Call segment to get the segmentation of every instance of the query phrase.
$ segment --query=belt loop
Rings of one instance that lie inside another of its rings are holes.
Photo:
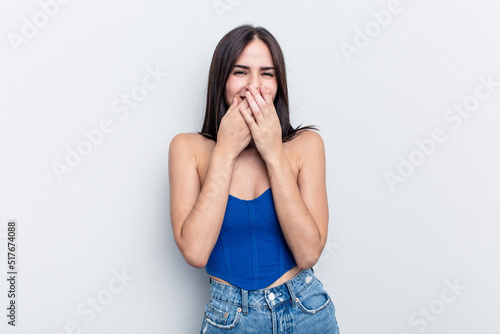
[[[289,280],[288,282],[287,280],[286,285],[289,291],[291,302],[291,306],[294,307],[296,302],[296,298],[293,287],[292,283]]]
[[[248,313],[248,291],[243,289],[241,289],[242,295],[242,313],[245,315],[249,314]]]

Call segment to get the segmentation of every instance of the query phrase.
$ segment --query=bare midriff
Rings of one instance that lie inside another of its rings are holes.
[[[266,289],[272,288],[273,287],[278,286],[293,278],[293,277],[301,271],[299,267],[297,266],[288,271],[273,283],[265,288]],[[231,285],[233,285],[226,281],[214,276],[210,275],[209,276],[214,280],[224,284]]]

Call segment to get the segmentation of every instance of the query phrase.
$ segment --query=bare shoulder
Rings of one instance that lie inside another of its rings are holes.
[[[319,144],[323,145],[323,141],[321,136],[317,131],[311,130],[303,130],[298,133],[296,137],[292,140],[296,142],[300,145],[319,145]]]
[[[186,150],[190,152],[194,152],[200,149],[203,150],[209,147],[214,146],[215,142],[197,133],[181,133],[174,136],[171,141],[170,146],[170,150]]]
[[[215,145],[215,142],[197,133],[181,133],[174,136],[170,142],[169,155],[171,159],[180,159],[184,161],[188,160],[193,162],[197,167],[201,161],[207,160],[207,154],[210,155]]]
[[[321,136],[318,132],[311,130],[303,130],[298,133],[288,144],[290,152],[299,156],[307,156],[311,154],[317,154],[324,151],[324,144],[323,140]]]
[[[212,142],[212,141],[197,133],[179,133],[172,138],[170,146],[175,145],[175,146],[180,145],[180,146],[191,145],[195,144],[202,145],[209,143],[207,142]]]

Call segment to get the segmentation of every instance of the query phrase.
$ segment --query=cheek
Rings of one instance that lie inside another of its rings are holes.
[[[244,80],[235,77],[231,77],[227,80],[226,85],[226,91],[229,92],[237,93],[245,87],[246,83]]]
[[[273,82],[272,84],[271,82],[268,88],[271,90],[271,94],[273,101],[275,100],[278,88],[277,82]]]
[[[227,104],[230,105],[231,103],[232,96],[234,92],[231,88],[231,85],[229,81],[226,83],[225,90],[225,99]]]
[[[226,83],[225,90],[225,94],[226,100],[230,99],[239,92],[242,88],[238,86],[240,86],[237,81],[233,80],[230,77]]]
[[[277,91],[277,87],[275,86],[271,88],[270,88],[271,90],[271,94],[273,102],[274,101],[276,97]]]

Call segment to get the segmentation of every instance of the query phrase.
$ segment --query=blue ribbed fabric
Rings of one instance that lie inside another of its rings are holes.
[[[207,273],[220,278],[244,290],[255,290],[267,287],[296,265],[293,255],[287,245],[281,230],[274,206],[271,187],[258,197],[252,200],[245,200],[229,195],[225,214],[220,234],[206,266]]]

